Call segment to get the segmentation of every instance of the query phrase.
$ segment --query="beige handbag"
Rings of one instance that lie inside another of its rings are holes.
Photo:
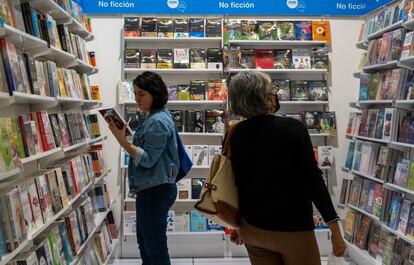
[[[231,164],[230,141],[231,134],[234,130],[234,126],[230,128],[230,129],[225,140],[221,156],[217,154],[214,158],[209,171],[209,174],[203,187],[200,196],[199,200],[194,207],[201,212],[205,216],[212,221],[223,226],[233,228],[239,228],[241,220],[239,209],[238,192],[237,188],[235,184],[235,179]]]

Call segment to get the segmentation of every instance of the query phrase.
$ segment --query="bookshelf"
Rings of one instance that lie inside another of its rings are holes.
[[[290,40],[292,41],[270,40],[229,40],[229,44],[232,45],[243,47],[262,48],[283,48],[302,47],[306,47],[325,46],[327,42],[323,41],[296,41]]]
[[[286,78],[290,79],[297,78],[301,76],[305,79],[311,76],[315,78],[322,78],[329,72],[325,69],[229,69],[231,70],[226,70],[224,71],[231,74],[234,73],[245,72],[258,71],[269,74],[278,74]]]
[[[353,210],[363,214],[369,217],[375,221],[379,223],[380,221],[380,219],[376,216],[361,209],[352,205],[349,205],[348,203],[348,208],[349,208]]]
[[[368,46],[366,41],[359,41],[361,42],[357,42],[356,47],[359,49],[363,50],[367,50]]]
[[[399,21],[383,29],[371,34],[367,36],[367,40],[370,41],[382,37],[384,33],[392,31],[403,27],[404,23],[403,21]]]
[[[159,74],[178,74],[182,75],[195,74],[221,74],[222,72],[221,70],[211,69],[161,69],[153,68],[149,69],[137,68],[125,68],[124,70],[125,74],[139,74],[144,72],[147,71],[155,72]]]
[[[368,73],[377,72],[377,71],[393,69],[398,67],[398,61],[396,60],[388,62],[387,63],[370,65],[363,68],[364,72]]]
[[[176,38],[154,37],[125,37],[125,42],[129,44],[139,44],[146,43],[151,44],[155,42],[160,43],[165,43],[172,46],[184,43],[193,45],[209,43],[214,44],[221,43],[223,38],[219,37],[211,37],[189,38]]]
[[[0,265],[10,264],[22,253],[32,251],[34,247],[52,232],[55,227],[89,199],[94,191],[102,186],[104,181],[111,172],[110,168],[101,175],[93,165],[103,170],[102,165],[97,166],[95,162],[105,164],[103,157],[97,152],[104,152],[96,145],[92,151],[90,146],[106,140],[107,136],[93,137],[99,135],[96,128],[87,127],[87,123],[100,126],[89,118],[94,115],[89,111],[102,106],[102,101],[89,99],[85,100],[78,98],[55,96],[57,97],[44,96],[13,91],[13,93],[0,93],[0,116],[6,119],[40,111],[49,122],[51,138],[46,141],[46,132],[41,132],[41,127],[46,131],[47,122],[37,116],[36,120],[32,120],[31,128],[39,128],[36,132],[39,143],[39,150],[33,152],[24,150],[24,158],[20,159],[21,167],[0,174],[2,192],[1,196],[6,196],[12,190],[23,190],[28,193],[23,184],[28,183],[35,185],[35,180],[42,178],[46,181],[42,187],[51,191],[47,196],[57,196],[56,190],[58,186],[61,205],[55,204],[56,197],[49,203],[52,210],[50,218],[37,224],[35,229],[31,230],[29,235],[21,237],[22,241],[17,248],[9,253],[1,253]],[[86,77],[78,75],[84,73],[91,75],[97,73],[98,69],[78,59],[75,55],[54,47],[41,39],[5,24],[4,28],[0,26],[0,37],[4,37],[16,46],[16,50],[25,52],[36,61],[47,60],[53,61],[59,67],[76,70],[71,72],[78,80],[73,79],[78,93],[72,93],[83,96],[86,92],[82,90],[82,81],[86,81]],[[30,5],[38,11],[49,15],[55,20],[57,25],[68,25],[69,32],[88,40],[92,40],[94,36],[75,20],[53,0],[31,0]],[[84,142],[66,147],[50,147],[52,143],[46,142],[53,138],[53,144],[63,141],[63,135],[59,132],[62,128],[58,126],[52,128],[50,116],[63,113],[67,115],[74,113],[80,118],[77,125],[83,126],[81,135],[76,135],[77,139],[84,138]],[[76,187],[71,190],[72,194],[65,194],[66,202],[62,190],[70,189],[64,180],[68,175],[62,170],[61,182],[56,185],[52,195],[52,185],[47,174],[56,174],[56,182],[59,178],[56,168],[67,166],[68,170],[70,162],[79,170],[70,181],[77,181]],[[109,212],[115,212],[112,204],[105,213],[96,215],[94,220],[97,227],[90,235],[83,247],[89,244],[94,235],[103,224]],[[113,256],[116,245],[121,242],[114,240],[112,245],[113,249],[109,257]],[[76,265],[82,258],[78,255],[70,265]],[[46,87],[47,91],[45,94],[56,94],[49,90],[53,89],[48,83]],[[33,205],[28,202],[25,207],[32,209]],[[26,132],[21,128],[22,138],[26,136]],[[23,126],[18,119],[16,126]],[[38,192],[39,187],[35,186],[36,197]],[[27,225],[31,222],[24,216]],[[93,152],[97,159],[91,157]],[[12,220],[16,223],[20,220]],[[88,121],[83,119],[88,117]]]

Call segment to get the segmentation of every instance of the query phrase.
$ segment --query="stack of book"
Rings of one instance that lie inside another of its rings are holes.
[[[335,112],[303,111],[299,113],[294,113],[282,114],[282,116],[289,117],[301,121],[305,125],[308,130],[309,134],[329,134],[332,136],[336,136],[337,131],[336,122],[336,117]]]
[[[379,64],[383,64],[400,59],[402,49],[405,37],[405,29],[398,29],[393,31],[384,33],[384,34],[381,38],[370,41],[368,45],[367,56],[366,54],[364,65],[367,66]]]
[[[326,47],[305,48],[283,49],[241,49],[237,46],[226,47],[223,49],[224,63],[225,70],[238,69],[329,69],[329,65],[328,48]]]
[[[221,38],[222,34],[222,19],[220,18],[176,18],[134,17],[124,17],[124,37],[147,37],[170,38]]]
[[[225,134],[225,114],[224,110],[218,109],[209,109],[207,110],[170,110],[171,115],[176,126],[179,132],[184,132],[207,133],[218,133]]]

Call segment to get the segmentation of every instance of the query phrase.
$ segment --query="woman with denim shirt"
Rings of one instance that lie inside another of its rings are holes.
[[[168,99],[167,87],[159,75],[152,72],[144,72],[133,81],[135,98],[139,109],[147,114],[139,125],[134,135],[132,144],[127,141],[125,137],[126,124],[121,131],[111,121],[109,127],[119,143],[129,154],[131,158],[128,166],[129,184],[130,190],[136,194],[137,234],[137,240],[143,265],[171,265],[168,252],[166,231],[168,211],[174,203],[177,195],[176,178],[179,166],[179,162],[175,132],[175,126],[170,114],[165,106]]]

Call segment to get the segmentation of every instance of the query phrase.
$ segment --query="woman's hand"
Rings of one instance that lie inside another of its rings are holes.
[[[237,245],[243,245],[243,242],[240,236],[240,234],[239,230],[233,229],[231,229],[230,232],[230,238],[231,242],[235,243]]]
[[[329,226],[332,233],[332,241],[331,239],[333,251],[334,256],[338,257],[342,257],[345,255],[346,249],[346,245],[341,232],[338,221],[334,223],[330,224]]]
[[[110,117],[108,118],[109,128],[121,146],[124,146],[127,142],[125,135],[127,127],[127,123],[126,125],[125,123],[123,129],[120,130],[115,124],[114,120]]]

